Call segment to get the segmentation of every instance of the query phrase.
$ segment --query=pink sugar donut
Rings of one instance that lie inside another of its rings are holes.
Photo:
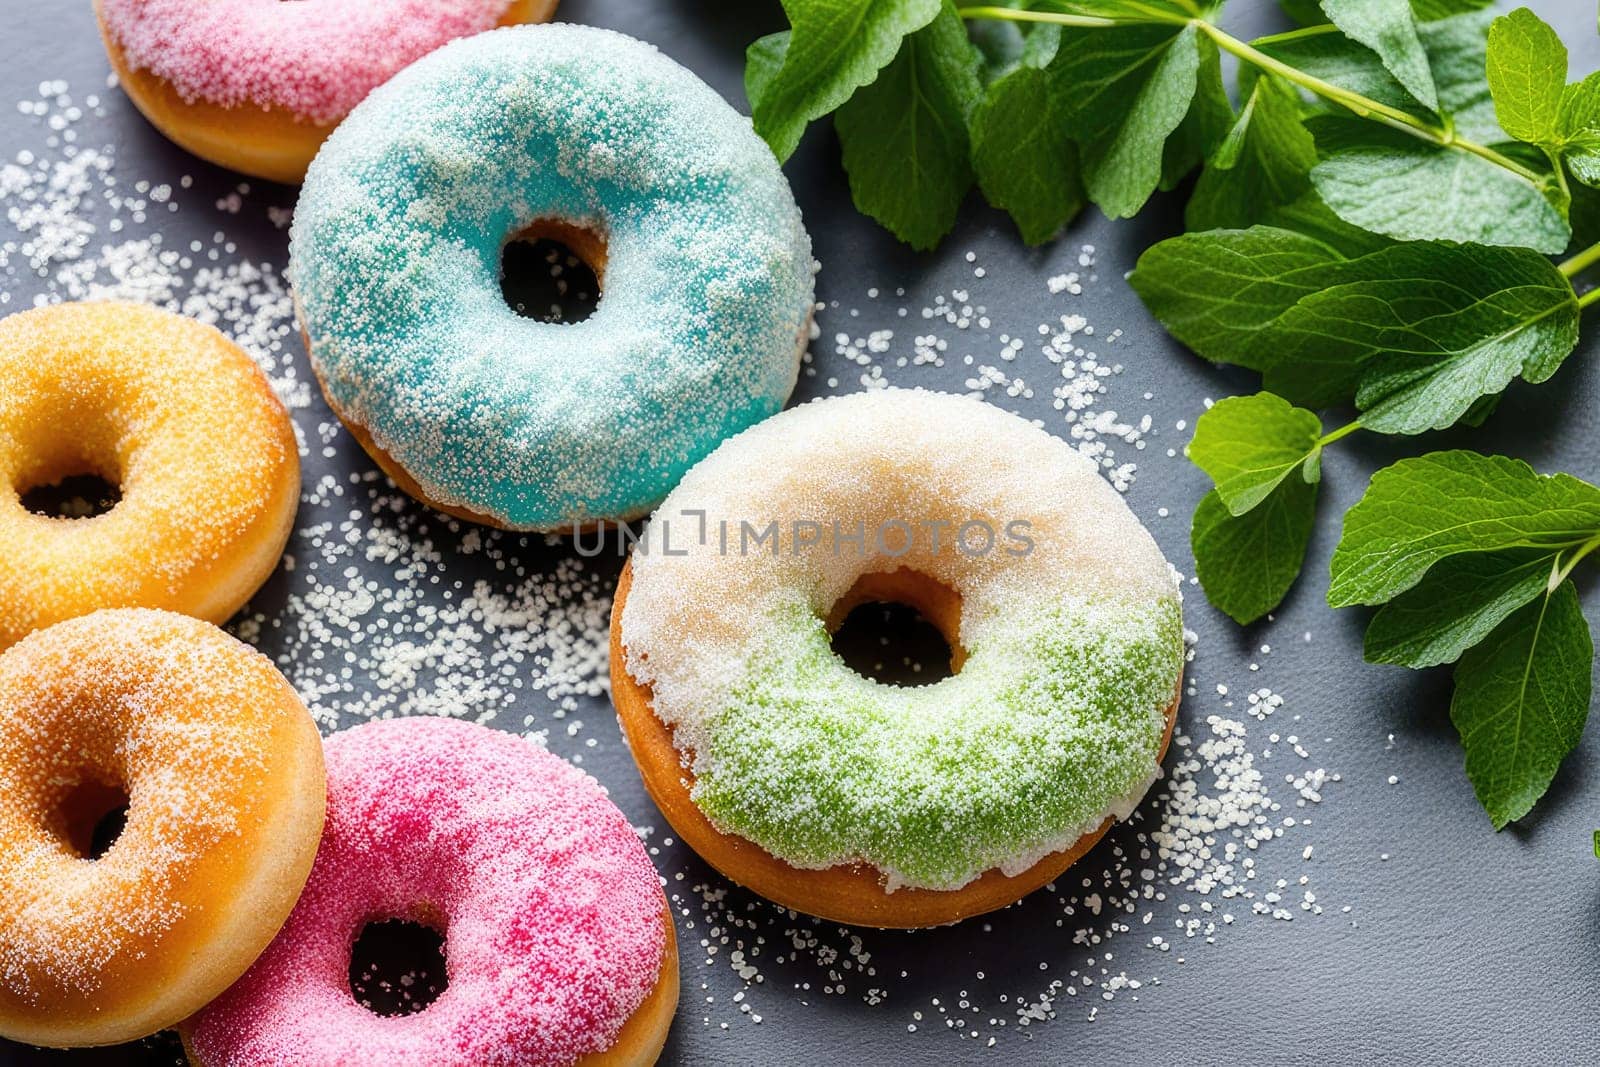
[[[325,745],[328,791],[327,822],[309,882],[283,930],[242,979],[183,1027],[189,1055],[204,1067],[284,1067],[424,1063],[437,1066],[651,1063],[661,1049],[677,1000],[677,953],[661,883],[635,832],[594,779],[522,738],[453,719],[411,718],[375,722],[335,735]],[[347,983],[352,944],[366,923],[394,918],[428,923],[444,934],[448,984],[436,1001],[410,1016],[381,1017],[356,1002]]]
[[[406,65],[454,39],[505,25],[547,21],[558,0],[204,0],[95,0],[102,33],[119,79],[137,106],[166,136],[203,158],[260,177],[298,183],[322,139],[367,94]]]

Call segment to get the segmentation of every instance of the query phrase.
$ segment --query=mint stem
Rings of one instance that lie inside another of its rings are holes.
[[[990,6],[958,7],[957,14],[965,20],[980,19],[990,19],[1021,22],[1035,22],[1086,28],[1103,28],[1135,24],[1136,20],[1078,15],[1060,14]],[[1171,18],[1150,21],[1177,21]]]
[[[1558,269],[1564,277],[1571,279],[1591,265],[1600,260],[1600,243],[1596,243],[1582,250],[1559,264]]]
[[[1322,436],[1317,443],[1317,447],[1323,448],[1362,428],[1360,420],[1356,419],[1345,425]]]
[[[1552,592],[1570,575],[1580,561],[1600,546],[1600,536],[1596,536],[1583,543],[1576,548],[1565,564],[1561,563],[1558,553],[1548,584],[1548,590]]]
[[[964,19],[987,19],[1042,23],[1084,28],[1108,28],[1117,26],[1158,24],[1193,25],[1209,35],[1219,47],[1261,70],[1275,74],[1317,96],[1344,107],[1355,114],[1402,131],[1432,144],[1473,154],[1542,189],[1546,181],[1543,175],[1491,148],[1457,136],[1452,129],[1434,125],[1403,111],[1323,80],[1276,59],[1200,18],[1188,19],[1165,12],[1151,11],[1143,17],[1105,17],[1064,14],[989,6],[959,7],[956,12]]]
[[[1208,23],[1198,22],[1201,29],[1210,35],[1219,47],[1259,69],[1275,74],[1316,95],[1346,108],[1361,117],[1369,118],[1437,145],[1473,154],[1542,188],[1545,180],[1539,173],[1488,147],[1457,136],[1452,129],[1432,125],[1406,112],[1322,80],[1274,58]]]

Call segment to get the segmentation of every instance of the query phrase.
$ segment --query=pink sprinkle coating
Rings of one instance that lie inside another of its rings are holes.
[[[226,107],[254,104],[263,108],[278,107],[314,125],[334,125],[372,90],[408,64],[454,39],[494,28],[513,0],[333,0],[100,0],[100,12],[110,36],[121,46],[130,66],[167,80],[188,103],[200,100]]]
[[[424,1063],[444,1067],[507,1064],[564,1065],[608,1047],[657,982],[666,948],[665,903],[658,877],[631,825],[591,777],[520,737],[452,719],[421,717],[368,723],[327,740],[328,819],[308,885],[283,930],[249,972],[187,1025],[190,1050],[207,1067]],[[428,919],[444,934],[448,984],[437,1000],[415,1014],[382,1018],[356,1002],[347,983],[352,944],[366,923],[391,918]]]

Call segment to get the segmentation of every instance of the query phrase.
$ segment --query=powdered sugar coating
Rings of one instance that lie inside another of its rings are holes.
[[[720,830],[745,837],[795,866],[812,869],[863,860],[883,872],[888,884],[953,890],[995,867],[1014,874],[1099,825],[1108,813],[1125,817],[1154,778],[1167,707],[1175,697],[1183,651],[1177,594],[1161,552],[1119,496],[1072,447],[1016,417],[974,400],[918,390],[893,389],[822,400],[788,411],[730,440],[690,472],[652,518],[620,621],[629,674],[652,689],[653,708],[692,759],[694,800]],[[904,567],[934,578],[962,596],[960,643],[968,654],[960,673],[930,686],[906,688],[880,684],[855,674],[832,653],[823,619],[861,574]],[[963,523],[980,522],[996,535],[992,550],[980,554],[955,547]],[[740,537],[742,523],[777,524],[777,537],[752,551]],[[864,524],[862,549],[838,536],[847,534]],[[723,547],[722,520],[732,522],[734,542]],[[1010,529],[1033,543],[1000,539]],[[712,532],[695,538],[703,516]]]
[[[281,109],[316,125],[334,125],[370,92],[408,64],[449,41],[493,28],[511,5],[511,0],[301,0],[205,0],[98,0],[104,24],[135,70],[145,70],[169,82],[186,101],[200,100],[226,107],[247,106]]]
[[[301,900],[277,939],[238,983],[190,1022],[189,1046],[206,1067],[427,1062],[438,1067],[502,1064],[564,1065],[608,1046],[657,981],[666,948],[665,903],[658,877],[634,831],[594,779],[522,738],[456,720],[422,717],[369,723],[327,740],[328,816],[318,857]],[[347,983],[351,946],[365,923],[386,917],[432,922],[445,934],[449,984],[438,999],[417,1014],[379,1017],[356,1002]]]
[[[203,903],[221,872],[235,872],[284,827],[260,822],[285,767],[273,760],[285,731],[310,728],[303,705],[266,658],[208,623],[166,612],[126,608],[98,612],[36,632],[0,655],[0,1015],[56,1010],[64,1017],[91,1017],[100,1008],[124,1011],[152,974],[168,977],[188,964],[189,938],[220,928],[219,918]],[[125,788],[129,800],[126,826],[110,849],[91,864],[71,844],[61,811],[84,783]]]
[[[420,61],[372,94],[329,138],[307,176],[292,228],[291,275],[317,370],[335,410],[361,427],[436,501],[486,515],[514,529],[549,529],[644,513],[717,442],[778,410],[793,386],[813,292],[809,239],[778,163],[750,124],[698,78],[648,45],[610,31],[568,25],[505,28],[453,43]],[[499,291],[502,247],[507,239],[538,219],[556,219],[602,232],[608,242],[603,295],[591,318],[554,325],[518,317]]]

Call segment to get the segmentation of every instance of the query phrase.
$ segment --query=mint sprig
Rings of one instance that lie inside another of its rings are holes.
[[[1346,516],[1343,535],[1333,557],[1329,604],[1385,604],[1368,626],[1367,659],[1418,667],[1457,661],[1451,716],[1466,749],[1468,775],[1496,830],[1527,813],[1547,788],[1561,760],[1575,746],[1588,714],[1593,644],[1569,575],[1600,543],[1600,488],[1563,474],[1543,477],[1519,461],[1455,450],[1402,460],[1376,475],[1363,498]]]
[[[964,170],[951,158],[964,147],[985,194],[1015,217],[1028,240],[1041,239],[1077,202],[1032,178],[1002,182],[997,135],[1039,144],[1070,186],[1081,180],[1089,199],[1114,218],[1135,214],[1157,188],[1169,188],[1216,151],[1236,118],[1221,85],[1219,49],[1240,59],[1247,82],[1265,73],[1372,127],[1368,143],[1351,143],[1348,133],[1313,169],[1328,206],[1354,224],[1401,238],[1476,240],[1549,249],[1567,237],[1562,171],[1500,149],[1507,136],[1494,125],[1483,69],[1485,15],[1471,13],[1481,4],[1439,0],[1408,7],[1390,0],[1324,0],[1334,20],[1249,44],[1218,28],[1216,0],[1055,0],[1043,11],[1026,0],[967,7],[922,0],[785,0],[793,30],[752,45],[746,79],[757,129],[785,159],[808,123],[862,94],[878,101],[842,113],[848,138],[860,142],[869,130],[888,135],[901,174],[918,174],[918,152],[936,160],[932,180],[896,184],[892,163],[868,167],[852,186],[857,203],[903,239],[924,247],[954,224],[947,205]],[[928,26],[943,15],[946,20],[1010,23],[1016,33],[950,43],[971,52],[968,60],[941,49],[942,62],[927,63]],[[1454,213],[1420,201],[1421,192],[1442,177],[1494,194],[1477,201],[1497,222],[1491,231],[1475,226],[1470,202]],[[1573,93],[1573,156],[1600,173],[1600,139],[1585,153],[1588,97]],[[950,118],[969,93],[972,68],[988,73],[984,106],[968,109],[966,138],[952,135]],[[1389,185],[1405,209],[1375,215],[1357,190],[1372,175]],[[927,110],[938,133],[930,149],[907,135],[903,109]],[[1006,80],[1025,64],[1045,73]],[[924,52],[899,63],[901,49]],[[1063,137],[1075,145],[1075,156],[1061,149]]]
[[[1188,233],[1158,243],[1143,254],[1129,281],[1166,329],[1204,358],[1260,372],[1264,392],[1219,402],[1199,419],[1187,453],[1214,481],[1190,528],[1196,574],[1211,603],[1243,624],[1273,611],[1297,581],[1313,533],[1325,452],[1353,433],[1416,435],[1487,420],[1511,382],[1547,382],[1577,345],[1583,310],[1600,296],[1579,281],[1600,259],[1600,72],[1569,82],[1569,54],[1557,34],[1526,9],[1496,16],[1487,0],[1280,0],[1302,28],[1245,42],[1217,25],[1220,0],[1011,0],[963,7],[951,0],[783,0],[793,29],[751,45],[746,79],[757,129],[785,159],[808,122],[832,111],[855,203],[908,243],[930,248],[948,232],[973,183],[1033,244],[1050,239],[1089,202],[1111,217],[1127,217],[1198,170],[1184,214]],[[1527,814],[1583,727],[1592,647],[1568,574],[1600,544],[1600,491],[1562,475],[1546,479],[1514,461],[1454,451],[1405,460],[1379,473],[1346,520],[1328,591],[1329,604],[1375,606],[1364,649],[1369,660],[1418,668],[1456,664],[1452,717],[1462,732],[1469,776],[1495,827]],[[1221,53],[1238,61],[1232,99],[1222,81]]]

